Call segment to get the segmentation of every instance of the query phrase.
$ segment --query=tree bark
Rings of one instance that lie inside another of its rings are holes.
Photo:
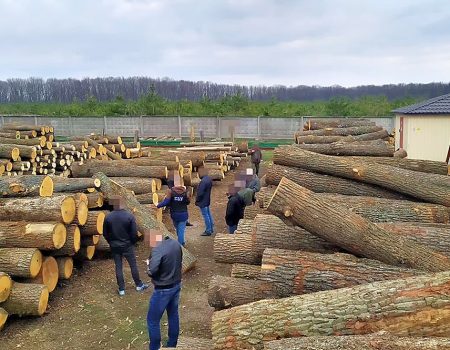
[[[237,234],[252,234],[253,230],[253,228],[254,220],[244,219],[240,219],[237,228],[238,229],[234,232]]]
[[[99,252],[110,252],[110,246],[109,244],[103,236],[104,235],[101,235],[99,241],[96,246],[96,251]]]
[[[20,151],[18,147],[15,145],[4,144],[0,144],[0,158],[4,158],[14,160],[12,161],[16,161],[18,160],[20,155]]]
[[[8,313],[4,309],[0,307],[0,331],[2,330],[6,322],[8,317]]]
[[[297,137],[296,142],[299,144],[329,144],[337,142],[343,142],[366,141],[371,141],[376,140],[385,139],[389,137],[389,135],[386,130],[381,130],[375,132],[353,136],[318,136],[314,135],[300,136]]]
[[[338,253],[332,254],[325,254],[269,248],[264,251],[261,268],[260,280],[272,283],[274,295],[280,298],[296,295],[355,286],[361,284],[384,280],[399,279],[424,274],[419,271],[385,264],[375,260],[359,258],[349,254]]]
[[[168,170],[179,170],[180,166],[180,163],[173,161],[168,161],[159,159],[155,159],[148,157],[141,157],[139,158],[134,158],[118,161],[117,161],[113,164],[118,164],[120,163],[126,166],[132,167],[133,166],[163,166],[167,167]],[[106,165],[109,161],[95,161],[100,164],[104,164]]]
[[[10,138],[2,137],[0,133],[0,143],[3,144],[21,145],[28,146],[34,146],[45,147],[46,145],[46,137],[42,136],[38,138],[26,139],[22,139]]]
[[[265,343],[264,348],[266,350],[343,350],[400,350],[450,350],[450,338],[433,338],[411,337],[406,336],[402,337],[393,336],[388,334],[370,334],[368,335],[342,336],[335,337],[319,336],[299,338],[284,339]]]
[[[260,191],[256,193],[257,204],[261,207],[260,208],[266,209],[267,208],[272,197],[276,189],[276,187],[268,186],[266,187],[261,187]]]
[[[218,180],[220,181],[224,179],[225,177],[223,170],[209,169],[209,174],[208,174],[211,178],[213,180]]]
[[[272,283],[256,280],[252,280],[215,275],[211,279],[208,290],[208,301],[209,305],[217,310],[243,305],[252,302],[263,299],[269,299],[273,297],[272,287]]]
[[[2,220],[15,221],[21,218],[27,218],[27,221],[32,221],[37,222],[43,219],[50,221],[54,221],[66,223],[70,223],[75,219],[76,211],[76,206],[74,198],[70,196],[60,195],[61,196],[45,197],[16,198],[0,199],[0,216]]]
[[[104,195],[106,199],[114,195],[123,197],[125,208],[132,213],[135,217],[138,229],[142,234],[150,230],[161,230],[163,234],[167,235],[176,241],[177,239],[173,234],[169,232],[165,226],[150,215],[147,208],[139,204],[134,195],[128,191],[123,187],[112,181],[104,174],[98,173],[95,177],[101,179],[101,185],[100,189]],[[195,266],[196,258],[186,249],[182,246],[183,254],[183,272],[186,272]]]
[[[73,272],[73,261],[72,257],[56,257],[56,260],[58,265],[58,269],[59,279],[61,280],[65,280],[70,279],[71,276]]]
[[[301,136],[306,136],[310,135],[319,136],[346,136],[353,135],[351,136],[365,134],[376,132],[383,130],[383,128],[378,126],[350,126],[352,127],[338,128],[329,128],[329,127],[321,129],[316,130],[298,131],[295,135],[296,137]]]
[[[291,337],[345,335],[374,333],[383,330],[399,336],[447,336],[450,331],[449,315],[450,303],[450,271],[389,281],[384,281],[328,291],[281,299],[263,300],[214,313],[212,323],[212,331],[215,349],[263,349],[263,341],[267,341]]]
[[[97,164],[96,162],[86,161],[82,166],[77,163],[72,164],[71,169],[73,177],[91,177],[98,172],[103,172],[105,175],[115,177],[138,177],[149,178],[153,177],[166,179],[168,175],[167,167],[163,166],[133,166],[125,165],[121,162],[109,161],[108,164]]]
[[[0,177],[0,192],[3,197],[15,197],[32,196],[51,197],[53,194],[53,181],[51,177],[47,176],[21,175],[23,176],[9,177]]]
[[[214,258],[216,262],[223,263],[227,263],[258,264],[258,255],[253,248],[254,246],[251,235],[229,234],[217,234],[214,239]]]
[[[46,250],[53,250],[61,248],[64,244],[66,240],[66,227],[61,223],[53,223],[49,222],[41,223],[30,223],[22,221],[17,222],[5,221],[0,221],[0,248],[34,248]]]
[[[48,252],[53,256],[72,256],[76,254],[79,250],[81,245],[81,239],[80,230],[77,225],[66,225],[67,233],[67,237],[64,246],[60,249],[54,251]]]
[[[74,259],[81,261],[88,260],[90,260],[89,261],[93,259],[95,253],[96,247],[95,245],[90,245],[92,246],[80,247],[80,250],[75,254]]]
[[[433,250],[385,230],[340,205],[336,205],[320,198],[320,194],[316,194],[306,189],[283,177],[269,205],[268,211],[304,228],[308,231],[356,255],[378,260],[388,264],[397,265],[428,271],[442,271],[450,269],[450,258]]]
[[[157,192],[152,192],[154,193],[146,193],[135,195],[135,197],[138,201],[140,204],[158,204],[160,202],[156,201],[156,203],[155,203],[154,198],[159,198],[159,196]],[[153,196],[157,195],[156,196],[156,197]]]
[[[235,264],[232,265],[231,273],[231,277],[238,278],[247,279],[258,280],[261,274],[261,266],[257,265],[235,263]]]
[[[401,194],[375,185],[368,184],[334,176],[317,173],[297,168],[274,164],[269,166],[266,173],[266,183],[269,185],[278,185],[282,177],[285,177],[292,181],[317,193],[334,193],[355,196],[365,196],[396,199],[405,199],[410,197]]]
[[[83,192],[87,190],[85,189],[92,188],[100,188],[100,182],[98,179],[86,178],[75,178],[53,177],[54,188],[54,192]]]
[[[377,140],[373,141],[365,141],[343,142],[337,142],[326,144],[297,144],[292,146],[295,147],[313,152],[327,155],[344,156],[368,156],[389,157],[393,157],[395,151],[394,146],[387,143],[381,140]]]
[[[26,280],[27,283],[40,284],[47,286],[49,294],[56,288],[59,277],[58,263],[54,257],[48,256],[44,257],[41,269],[36,277]]]
[[[103,194],[100,192],[96,191],[91,193],[86,194],[88,199],[88,208],[91,209],[100,208],[103,206],[104,202]]]
[[[41,252],[34,248],[0,248],[0,271],[8,274],[14,277],[29,277],[33,278],[39,273],[42,263],[43,258]]]
[[[328,156],[302,150],[297,147],[292,147],[288,146],[275,149],[274,154],[274,163],[282,165],[299,167],[308,170],[338,176],[376,185],[414,197],[428,202],[450,206],[450,177],[433,174],[427,174],[386,165],[381,164],[361,161],[352,161],[347,158]]]
[[[111,180],[131,191],[132,191],[137,195],[147,193],[156,192],[157,188],[156,180],[160,179],[143,178],[137,177],[111,177]]]
[[[0,303],[4,301],[9,297],[12,286],[12,281],[9,275],[3,272],[0,272]],[[1,321],[0,323],[0,328],[1,326]]]
[[[318,119],[309,119],[304,125],[304,130],[316,130],[330,128],[343,128],[365,126],[376,126],[376,123],[367,119],[355,118],[330,119],[330,118],[322,118]]]
[[[100,235],[91,235],[89,236],[81,236],[81,245],[80,249],[83,247],[95,246],[99,241],[100,239]]]
[[[103,224],[108,211],[89,211],[89,213],[87,221],[84,226],[80,226],[80,232],[81,236],[103,235]]]
[[[244,219],[246,219],[253,220],[258,214],[262,214],[266,213],[266,211],[258,206],[256,205],[252,205],[250,206],[246,206],[244,212]]]
[[[9,298],[1,306],[10,314],[22,316],[42,316],[47,308],[49,293],[47,286],[40,284],[20,283],[14,282]]]

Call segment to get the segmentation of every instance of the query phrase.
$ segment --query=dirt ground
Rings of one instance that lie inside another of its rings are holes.
[[[84,264],[83,268],[76,271],[73,277],[58,287],[50,297],[48,312],[41,318],[29,318],[21,319],[13,317],[9,319],[5,328],[0,334],[0,349],[37,349],[46,350],[63,349],[72,350],[91,349],[148,349],[148,338],[146,320],[149,298],[152,292],[152,288],[142,293],[135,292],[128,265],[124,264],[124,269],[127,286],[125,297],[118,297],[113,261],[109,259],[96,259]],[[195,227],[188,227],[186,233],[187,247],[198,259],[196,268],[184,276],[180,305],[181,335],[206,338],[211,338],[210,325],[213,310],[207,303],[207,290],[210,277],[215,274],[229,275],[230,265],[214,263],[213,254],[213,237],[200,237],[204,229],[203,222],[199,209],[191,204],[189,209],[190,221]],[[212,210],[215,221],[215,232],[226,232],[226,225],[224,219],[227,200],[226,193],[228,186],[233,183],[234,171],[230,171],[224,180],[215,184],[212,193]],[[148,256],[148,250],[142,243],[137,247],[138,262],[142,279],[150,284],[149,278],[145,272],[145,260]],[[167,323],[165,315],[162,321],[162,334],[164,340],[167,332]],[[166,226],[173,232],[173,227],[170,221],[165,217]],[[244,168],[246,164],[241,164],[240,169]]]

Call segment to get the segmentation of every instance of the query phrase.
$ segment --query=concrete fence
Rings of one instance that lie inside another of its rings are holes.
[[[190,129],[193,125],[198,136],[201,130],[206,138],[225,138],[230,137],[230,132],[234,129],[235,137],[242,138],[275,139],[290,139],[297,130],[301,128],[308,119],[317,118],[308,116],[298,117],[215,117],[207,116],[203,117],[181,116],[132,116],[96,117],[61,117],[39,116],[0,116],[0,126],[6,123],[16,123],[36,125],[50,125],[54,127],[56,136],[86,135],[92,133],[98,133],[115,134],[125,136],[133,136],[137,130],[141,137],[170,135],[176,137],[189,137]],[[394,129],[394,117],[363,117],[373,121],[390,131]]]

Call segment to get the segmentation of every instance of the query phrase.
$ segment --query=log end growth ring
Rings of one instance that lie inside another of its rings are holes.
[[[94,185],[97,189],[98,188],[101,186],[101,180],[97,178],[95,178],[94,181]]]
[[[11,159],[14,161],[18,161],[20,155],[20,151],[19,148],[15,147],[11,150]]]
[[[54,228],[53,233],[53,242],[55,249],[59,249],[63,247],[66,241],[67,237],[67,231],[65,226],[61,223],[57,223]]]
[[[81,235],[80,230],[78,226],[77,225],[74,229],[73,236],[74,236],[73,241],[74,247],[74,251],[77,252],[80,250],[81,244]]]
[[[2,329],[5,324],[8,317],[8,314],[4,309],[0,307],[0,330],[2,330]]]
[[[86,247],[86,257],[88,260],[92,260],[95,252],[95,247],[96,249],[95,245],[90,246]]]
[[[8,299],[12,286],[12,281],[8,274],[0,274],[0,302],[2,302]],[[1,326],[1,320],[0,322],[0,328]]]
[[[48,293],[52,292],[56,287],[58,280],[59,276],[57,260],[53,257],[46,257],[43,263],[42,268],[42,280],[43,284],[47,286],[48,290]]]
[[[73,259],[71,258],[66,258],[65,260],[64,258],[63,266],[59,266],[60,271],[59,272],[60,277],[65,278],[63,279],[68,279],[71,277],[73,270]]]
[[[35,277],[38,275],[41,269],[43,262],[43,258],[42,253],[38,250],[36,249],[31,258],[30,267],[30,277],[34,278]]]
[[[40,296],[38,306],[38,314],[39,316],[43,315],[47,308],[48,304],[49,295],[49,291],[47,287],[46,287],[44,288],[43,288],[41,293]]]
[[[102,235],[103,233],[103,224],[106,216],[104,212],[100,212],[97,217],[96,226],[98,234]]]
[[[54,187],[53,181],[51,177],[49,176],[45,176],[41,184],[39,191],[39,195],[42,197],[50,197],[53,195]]]
[[[63,222],[67,224],[71,223],[75,218],[76,214],[76,203],[74,198],[70,196],[69,196],[65,198],[64,199],[61,204],[61,211]]]
[[[152,195],[152,201],[155,206],[158,205],[159,201],[159,198],[158,193],[154,192]]]
[[[77,217],[79,225],[85,225],[87,221],[88,217],[88,204],[87,206],[85,202],[80,202],[76,211],[77,211]]]

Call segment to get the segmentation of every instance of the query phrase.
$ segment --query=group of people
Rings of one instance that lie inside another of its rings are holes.
[[[190,200],[185,187],[180,184],[179,180],[175,176],[172,183],[168,182],[169,190],[163,201],[159,203],[157,207],[169,207],[171,218],[177,234],[178,242],[157,230],[146,232],[151,250],[151,255],[147,261],[147,274],[151,277],[154,289],[149,305],[147,316],[147,323],[150,341],[149,350],[160,350],[161,342],[160,320],[166,310],[168,318],[168,338],[167,347],[176,347],[179,333],[179,318],[178,309],[181,287],[182,263],[182,246],[186,246],[185,231],[188,220],[188,207]],[[140,279],[134,246],[138,238],[136,221],[133,215],[125,209],[123,201],[120,197],[108,198],[114,209],[105,219],[103,230],[104,238],[108,241],[115,264],[115,272],[120,296],[125,296],[125,285],[123,273],[123,257],[128,262],[135,285],[136,291],[140,292],[150,287]],[[261,151],[255,147],[251,152],[254,170],[248,168],[246,173],[238,176],[228,194],[228,201],[225,219],[230,235],[236,231],[239,220],[243,218],[245,206],[250,205],[255,202],[255,193],[261,188],[258,176],[261,159]],[[205,229],[201,236],[211,236],[214,232],[214,222],[210,208],[211,200],[212,180],[208,175],[207,169],[203,168],[198,171],[201,180],[198,186],[195,203],[199,208],[204,220]]]

